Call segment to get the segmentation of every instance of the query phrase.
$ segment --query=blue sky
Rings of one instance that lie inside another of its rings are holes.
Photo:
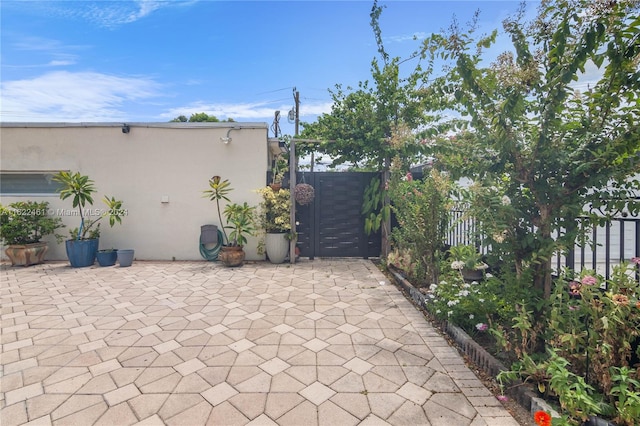
[[[293,134],[293,126],[287,121],[286,114],[293,105],[293,86],[301,93],[301,121],[313,121],[321,112],[329,112],[331,103],[328,89],[339,83],[348,86],[370,78],[370,62],[378,53],[369,23],[372,1],[213,1],[209,0],[61,1],[4,0],[0,2],[1,22],[1,121],[62,122],[165,122],[180,115],[205,112],[222,119],[231,117],[237,121],[272,122],[275,110],[282,110],[281,129],[286,134]],[[461,23],[467,22],[476,9],[480,9],[480,28],[486,32],[501,27],[502,20],[517,10],[517,1],[379,1],[385,7],[381,19],[385,47],[391,56],[405,57],[419,46],[412,36],[421,37],[448,27],[454,14]],[[495,51],[503,49],[500,42]]]

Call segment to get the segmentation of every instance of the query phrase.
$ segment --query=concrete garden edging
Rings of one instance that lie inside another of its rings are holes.
[[[507,367],[489,353],[463,330],[452,323],[445,321],[439,324],[451,339],[455,341],[459,348],[475,365],[494,378],[502,371],[508,371]],[[545,401],[528,388],[520,381],[508,391],[509,395],[533,415],[537,411],[542,410],[550,413],[552,417],[561,417],[559,413],[555,410]],[[397,270],[389,265],[389,271],[393,276],[395,281],[413,301],[417,305],[426,312],[428,312],[428,301],[425,295],[416,288]],[[595,416],[591,416],[582,426],[616,426],[615,424]]]

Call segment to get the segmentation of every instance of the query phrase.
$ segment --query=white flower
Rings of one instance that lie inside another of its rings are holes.
[[[462,290],[458,292],[458,296],[464,297],[468,296],[470,292],[467,290]]]
[[[450,300],[452,301],[448,301],[447,304],[450,307],[457,305],[459,302],[459,300]]]
[[[481,263],[476,264],[474,268],[476,270],[484,270],[490,268],[488,267],[490,266],[483,262],[479,262]]]
[[[478,285],[479,284],[478,281],[472,281],[472,283],[470,284],[474,285]]]
[[[471,286],[472,285],[468,283],[464,283],[463,286],[463,288],[470,288]],[[478,283],[474,281],[475,285],[476,284]]]
[[[447,314],[448,316],[452,316],[453,315],[453,311],[448,311]]]
[[[440,314],[441,312],[441,311],[439,308],[437,311],[436,309],[436,314]]]
[[[469,314],[469,319],[474,319],[474,314]]]
[[[434,291],[439,287],[435,284],[432,284],[429,286],[429,290],[433,292]]]
[[[490,273],[486,273],[486,278],[491,278],[494,276]]]
[[[451,264],[451,268],[455,270],[460,270],[464,269],[465,265],[465,262],[461,261],[453,261]]]
[[[502,204],[505,205],[510,205],[511,203],[511,201],[509,197],[505,195],[503,195],[501,199]]]
[[[485,299],[481,298],[479,299],[478,299],[480,303],[484,303],[485,301]]]

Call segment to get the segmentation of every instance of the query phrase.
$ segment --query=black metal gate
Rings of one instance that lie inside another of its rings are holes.
[[[379,257],[381,248],[380,232],[367,236],[364,231],[364,219],[361,213],[364,190],[373,178],[380,178],[380,173],[348,172],[297,172],[297,183],[303,182],[314,186],[315,198],[311,204],[304,206],[297,205],[296,210],[298,241],[297,245],[301,256],[310,258],[319,257]]]

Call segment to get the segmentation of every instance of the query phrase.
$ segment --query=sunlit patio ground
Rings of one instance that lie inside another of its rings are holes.
[[[466,367],[462,358],[370,261],[362,259],[302,260],[294,265],[259,262],[232,269],[208,262],[136,262],[129,268],[112,267],[70,268],[66,262],[52,262],[28,268],[1,266],[1,425],[299,425],[396,425],[497,426],[518,424],[476,376]]]

